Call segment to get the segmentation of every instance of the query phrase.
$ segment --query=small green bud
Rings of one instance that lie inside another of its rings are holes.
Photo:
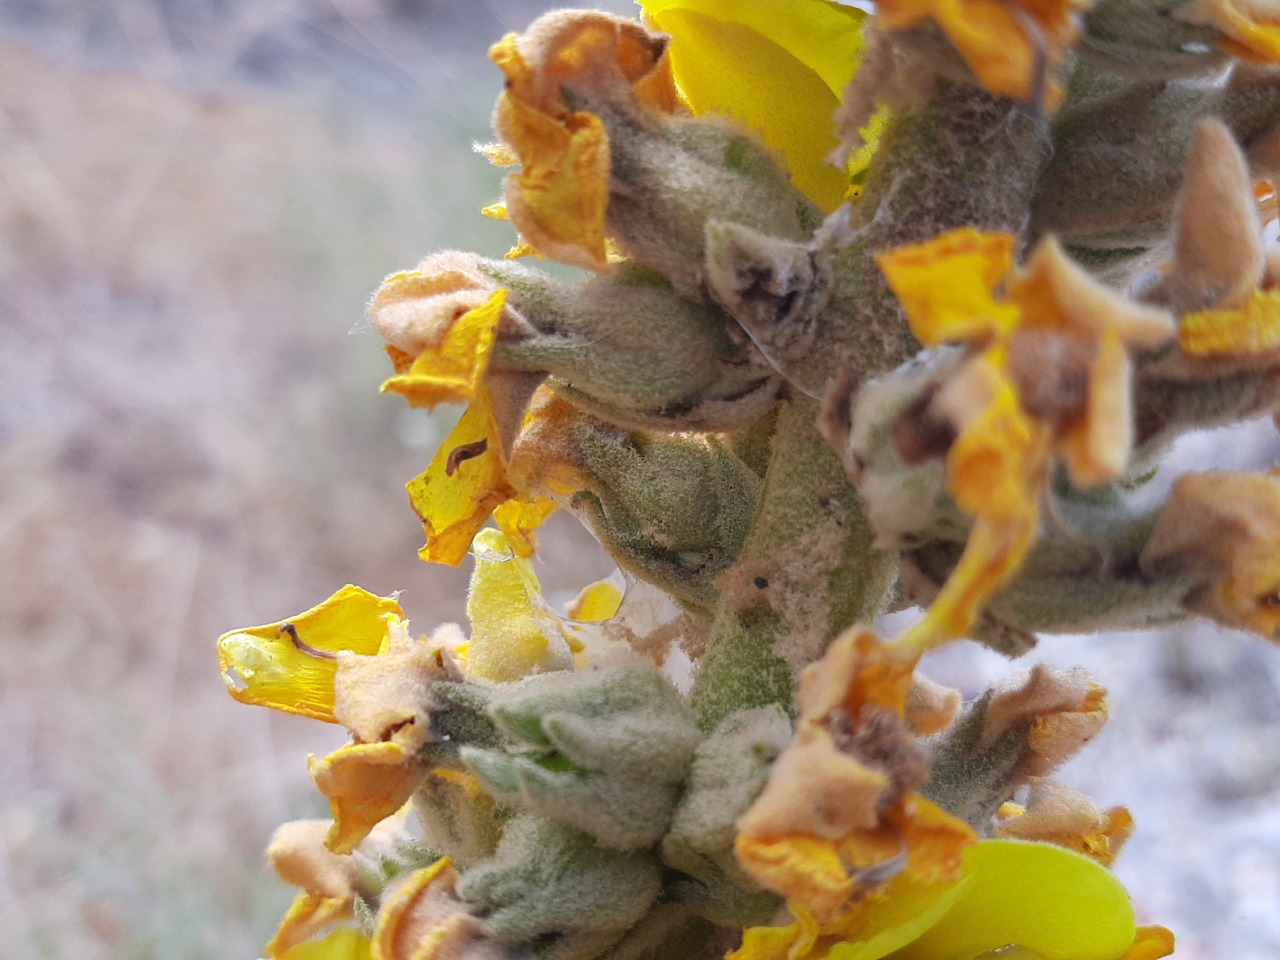
[[[498,801],[537,813],[590,834],[602,845],[615,849],[633,849],[657,843],[668,827],[679,791],[700,736],[691,714],[678,693],[657,670],[646,665],[599,673],[570,673],[532,678],[515,686],[489,710],[509,744],[503,749],[462,748],[461,759]]]
[[[734,223],[797,241],[807,239],[822,220],[822,212],[794,186],[768,150],[734,125],[714,117],[650,117],[648,123],[638,123],[607,108],[588,106],[602,118],[609,133],[611,176],[607,219],[609,233],[628,256],[668,277],[678,292],[693,299],[703,296],[705,228],[712,220]]]
[[[617,852],[598,847],[588,835],[549,821],[528,815],[518,817],[508,825],[494,857],[466,872],[457,886],[460,896],[482,904],[488,911],[480,925],[487,934],[506,941],[540,942],[539,957],[565,960],[598,956],[644,916],[660,892],[661,868],[656,856],[648,852]]]
[[[620,567],[664,589],[687,608],[708,610],[717,597],[713,579],[738,560],[759,500],[761,481],[720,439],[663,434],[628,433],[602,424],[598,430],[582,429],[580,435],[586,489],[575,497],[574,504]]]
[[[765,891],[738,866],[733,850],[737,820],[751,805],[767,781],[769,767],[791,740],[792,724],[780,708],[769,706],[732,713],[697,749],[684,795],[661,849],[664,862],[695,879],[675,884],[674,893],[679,899],[712,921],[725,926],[741,926],[765,922],[780,905],[777,896]]]
[[[498,369],[551,374],[557,387],[579,407],[615,423],[643,429],[721,431],[747,426],[775,404],[780,386],[772,369],[734,322],[719,311],[681,298],[660,278],[634,270],[577,284],[559,281],[533,269],[506,262],[481,261],[480,268],[510,292],[506,308],[520,318],[511,336],[499,335],[492,363]]]

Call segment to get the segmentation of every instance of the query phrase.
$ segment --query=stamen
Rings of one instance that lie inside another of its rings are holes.
[[[291,623],[284,623],[278,631],[278,635],[288,635],[291,641],[296,648],[305,654],[315,658],[329,660],[337,660],[336,652],[317,648],[307,643],[301,639],[295,626]]]
[[[449,455],[446,461],[445,474],[451,478],[463,462],[480,456],[486,452],[488,444],[487,438],[456,447]]]

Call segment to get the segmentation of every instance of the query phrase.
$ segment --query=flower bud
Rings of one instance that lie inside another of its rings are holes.
[[[680,784],[685,777],[699,735],[689,710],[673,687],[654,668],[637,666],[601,674],[585,672],[535,678],[516,686],[496,700],[489,711],[506,742],[502,749],[462,748],[461,759],[497,800],[587,832],[605,847],[624,850],[648,846],[660,839],[670,822]]]
[[[1039,665],[1031,671],[1000,682],[969,707],[951,727],[927,741],[933,755],[932,778],[920,792],[979,830],[1015,791],[1035,777],[1046,776],[1072,756],[1107,723],[1105,693],[1082,668],[1065,671]]]
[[[601,848],[586,835],[568,827],[529,815],[518,816],[509,824],[493,858],[469,870],[457,886],[459,895],[482,906],[485,911],[480,928],[492,936],[510,941],[542,941],[548,945],[544,956],[550,960],[599,955],[645,914],[660,892],[661,868],[656,856],[646,851],[622,852]]]

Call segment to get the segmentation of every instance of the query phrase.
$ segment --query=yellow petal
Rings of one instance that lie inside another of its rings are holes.
[[[1174,953],[1175,941],[1173,933],[1166,928],[1159,926],[1138,927],[1133,943],[1128,950],[1119,960],[1158,960]]]
[[[537,540],[535,532],[557,508],[555,501],[546,497],[536,496],[532,499],[516,498],[508,501],[494,510],[493,519],[505,536],[518,557],[531,558],[537,550]]]
[[[744,931],[742,947],[726,956],[724,960],[806,960],[817,955],[813,949],[818,940],[820,931],[817,925],[803,909],[794,909],[798,919],[793,923],[783,927],[750,927]]]
[[[1088,4],[1074,0],[939,0],[877,0],[877,10],[887,26],[895,30],[909,29],[927,17],[933,19],[982,85],[992,92],[1027,100],[1033,95],[1041,58],[1047,55],[1051,66],[1074,40],[1077,32],[1075,12]],[[1037,37],[1034,43],[1030,31]]]
[[[567,613],[570,619],[581,622],[598,622],[610,619],[617,613],[623,598],[623,590],[615,582],[605,579],[586,586],[573,601],[568,604]]]
[[[516,494],[508,480],[499,432],[492,411],[492,399],[488,388],[480,384],[469,406],[424,473],[406,485],[411,504],[423,523],[427,543],[419,552],[423,560],[458,566],[466,555],[475,536],[496,508]]]
[[[1086,857],[1052,845],[1011,840],[985,840],[965,850],[964,877],[971,881],[964,896],[932,927],[897,956],[894,960],[947,960],[971,957],[1009,945],[1018,945],[1033,951],[1045,960],[1118,960],[1135,941],[1134,913],[1123,886],[1107,870]]]
[[[1254,292],[1239,308],[1212,310],[1188,314],[1181,318],[1178,331],[1179,345],[1184,352],[1193,356],[1209,357],[1245,356],[1272,352],[1280,347],[1280,289]]]
[[[884,896],[877,898],[864,913],[860,914],[848,940],[835,945],[824,960],[879,960],[915,941],[940,920],[968,891],[974,879],[967,877],[953,884],[929,884],[907,877],[902,877],[893,881]]]
[[[359,929],[352,926],[343,926],[320,938],[301,943],[274,958],[274,960],[370,960],[370,939]]]
[[[452,324],[435,347],[420,354],[406,372],[387,379],[382,385],[382,391],[401,394],[413,406],[434,407],[437,403],[471,400],[488,366],[507,293],[500,289],[492,294],[482,305],[469,311]]]
[[[402,617],[403,611],[394,599],[378,597],[358,587],[348,584],[320,605],[288,620],[226,633],[217,640],[219,663],[230,694],[237,700],[336,723],[333,713],[337,652],[345,650],[366,655],[376,654],[388,632],[388,616]]]
[[[372,960],[425,960],[436,955],[429,942],[438,935],[451,918],[446,914],[435,915],[436,911],[426,911],[430,916],[417,916],[415,909],[422,903],[429,889],[436,885],[451,894],[458,878],[448,857],[444,857],[410,875],[387,899],[380,912],[372,944]]]
[[[893,292],[902,305],[915,335],[926,347],[948,342],[982,340],[1007,334],[1018,323],[1019,311],[1014,305],[997,301],[993,294],[1012,264],[1014,240],[1010,234],[989,234],[967,227],[945,233],[927,242],[878,253],[875,258]]]
[[[410,798],[423,776],[412,755],[396,742],[350,743],[321,759],[309,758],[309,771],[320,792],[329,798],[334,822],[325,845],[335,853],[350,853],[380,821],[397,812]]]
[[[849,184],[848,175],[825,162],[837,144],[833,115],[844,87],[855,73],[862,49],[863,11],[822,0],[639,0],[647,17],[672,37],[669,55],[677,84],[696,114],[717,113],[727,115],[759,136],[784,159],[797,187],[830,212],[844,200]]]
[[[533,673],[571,667],[572,659],[569,648],[554,619],[542,604],[540,584],[529,560],[519,557],[501,531],[486,528],[475,537],[476,564],[468,597],[467,612],[472,622],[472,632],[466,660],[466,676],[501,682],[515,680]]]
[[[825,925],[835,920],[848,909],[856,885],[836,846],[832,841],[801,834],[775,838],[768,838],[739,834],[735,842],[735,852],[739,863],[768,888],[787,897],[789,901],[804,908]]]
[[[273,960],[287,957],[291,960],[301,955],[294,950],[311,940],[316,934],[335,923],[352,918],[352,902],[350,897],[333,898],[304,891],[294,898],[271,941],[265,946],[267,956]]]

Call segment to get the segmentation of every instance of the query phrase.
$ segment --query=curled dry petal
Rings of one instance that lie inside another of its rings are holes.
[[[561,11],[541,17],[523,36],[509,35],[493,47],[489,55],[506,76],[506,90],[499,99],[494,118],[495,130],[518,156],[522,168],[505,179],[504,190],[509,217],[528,243],[538,252],[570,264],[600,271],[607,268],[605,221],[609,195],[610,153],[605,125],[595,113],[572,108],[563,95],[566,88],[587,99],[637,111],[645,100],[658,106],[675,104],[669,77],[661,67],[667,39],[630,21],[597,12]],[[651,75],[658,78],[654,84],[644,83]]]
[[[378,916],[372,944],[372,960],[499,960],[509,954],[507,950],[482,934],[472,906],[458,896],[456,890],[458,876],[447,856],[424,868],[413,872],[389,893]]]
[[[398,742],[350,743],[321,759],[310,757],[308,764],[312,778],[320,792],[329,798],[333,821],[325,845],[335,853],[349,854],[376,825],[399,810],[410,798],[426,772]]]
[[[1115,807],[1103,812],[1090,797],[1062,783],[1050,780],[1042,780],[1032,783],[1025,812],[1005,820],[996,829],[995,836],[1051,843],[1076,851],[1106,866],[1110,866],[1133,831],[1133,818],[1125,807]]]
[[[1226,626],[1244,629],[1274,641],[1280,633],[1280,556],[1275,549],[1280,540],[1280,475],[1273,471],[1266,474],[1216,472],[1187,475],[1176,481],[1165,507],[1139,560],[1142,570],[1150,576],[1185,578],[1189,585],[1183,604],[1189,611],[1205,615]]]

